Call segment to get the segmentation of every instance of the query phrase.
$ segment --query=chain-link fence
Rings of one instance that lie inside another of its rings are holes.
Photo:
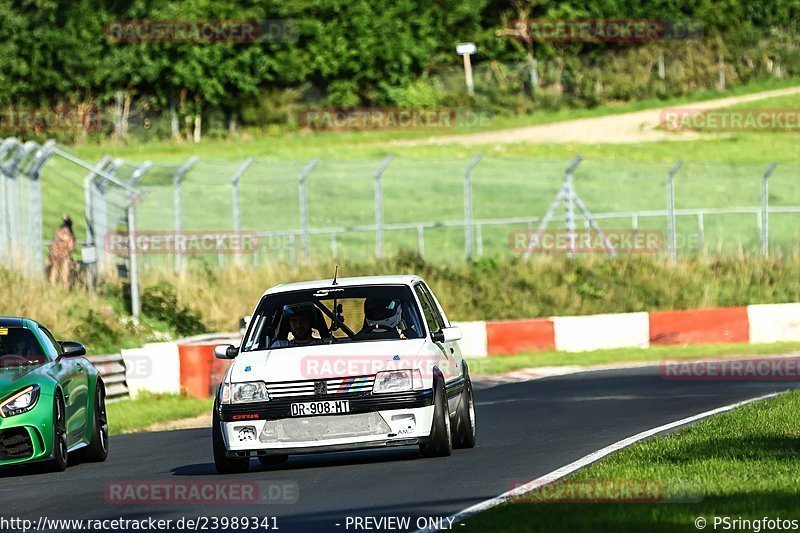
[[[390,157],[372,160],[224,161],[193,158],[170,164],[104,158],[89,164],[50,142],[46,147],[6,140],[1,145],[3,215],[0,221],[0,253],[7,264],[20,253],[31,266],[42,267],[49,236],[57,226],[62,213],[72,213],[84,261],[91,272],[135,276],[137,268],[181,271],[187,268],[328,260],[339,257],[361,260],[390,256],[405,248],[435,262],[548,252],[573,253],[580,250],[569,246],[544,249],[529,242],[544,231],[574,233],[585,229],[604,238],[621,234],[656,233],[657,249],[644,249],[674,257],[699,254],[749,253],[760,254],[795,248],[799,237],[800,191],[798,165],[708,163],[699,161],[645,162],[601,159],[546,159],[482,156],[442,159]],[[637,252],[618,239],[592,251],[616,254]],[[522,250],[513,241],[521,234],[529,238]]]

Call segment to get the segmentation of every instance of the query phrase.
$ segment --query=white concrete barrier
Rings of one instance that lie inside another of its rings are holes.
[[[145,391],[157,393],[180,393],[181,389],[180,376],[180,362],[177,342],[164,342],[147,344],[139,348],[120,350],[126,366],[126,379],[131,397],[135,398],[140,392]]]
[[[638,313],[609,314],[563,317],[553,317],[555,337],[555,345],[557,350],[573,352],[626,347],[649,347],[649,327],[648,312]]]
[[[487,333],[485,321],[472,321],[468,322],[453,322],[452,325],[460,328],[463,336],[459,343],[463,357],[471,358],[482,357],[486,357],[488,353],[487,348]]]
[[[751,305],[747,307],[747,311],[749,327],[749,343],[767,343],[787,341],[800,341],[800,303],[787,303],[785,304],[767,304]]]

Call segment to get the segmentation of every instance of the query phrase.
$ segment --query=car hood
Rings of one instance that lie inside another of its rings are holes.
[[[36,383],[41,374],[45,372],[46,364],[33,366],[15,367],[0,368],[0,399],[13,393],[33,383]]]
[[[342,344],[287,348],[242,353],[235,359],[230,371],[230,382],[258,381],[277,382],[322,379],[368,375],[372,375],[379,371],[403,368],[417,368],[420,364],[420,355],[425,346],[426,339],[408,339],[396,341],[376,341]]]

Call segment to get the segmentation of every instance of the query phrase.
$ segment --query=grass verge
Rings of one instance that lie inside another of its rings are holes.
[[[800,409],[800,393],[792,392],[777,398],[748,405],[698,423],[677,433],[643,442],[621,451],[567,478],[558,489],[551,486],[515,503],[505,504],[467,521],[461,531],[697,531],[695,520],[702,516],[708,530],[767,530],[762,524],[732,527],[734,518],[757,521],[763,518],[798,519],[797,500],[800,484],[797,472],[800,467],[800,418],[796,415]],[[616,501],[570,503],[554,501],[549,495],[572,495],[577,487],[610,487],[613,482],[618,487],[654,486],[660,503],[622,502],[617,496],[626,496],[620,491],[595,492],[592,498],[605,497]],[[691,487],[691,497],[680,501],[670,489]],[[729,528],[714,521],[730,517]]]
[[[135,399],[128,399],[111,402],[107,405],[110,434],[130,433],[140,431],[154,424],[198,416],[211,410],[213,406],[213,398],[196,398],[183,395],[142,393]]]
[[[665,359],[693,359],[714,357],[782,354],[800,350],[800,342],[781,342],[764,344],[718,344],[683,346],[659,346],[647,348],[627,348],[598,350],[578,353],[557,351],[531,352],[505,356],[495,356],[488,358],[476,358],[468,359],[471,374],[501,374],[527,368],[551,366],[568,366],[575,365],[586,366],[616,363],[653,362]]]

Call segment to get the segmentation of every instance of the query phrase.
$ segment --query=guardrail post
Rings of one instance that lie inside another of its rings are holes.
[[[668,215],[667,225],[668,227],[668,237],[669,257],[672,262],[676,262],[677,256],[676,223],[675,216],[674,178],[683,163],[682,160],[677,160],[669,171],[667,178],[667,193]]]
[[[764,257],[769,257],[769,252],[768,207],[768,179],[777,168],[777,163],[773,162],[768,168],[762,177],[761,191],[762,201],[762,211],[760,228],[761,244],[761,252]]]
[[[465,170],[464,190],[465,236],[465,254],[467,261],[472,261],[473,257],[473,215],[472,196],[471,175],[472,171],[482,158],[484,154],[478,153],[471,160]]]
[[[176,273],[181,273],[183,266],[183,254],[178,251],[177,247],[182,229],[182,211],[181,194],[183,177],[191,168],[197,162],[198,158],[193,156],[180,166],[173,177],[174,214],[175,246],[175,269]]]
[[[382,183],[381,179],[384,172],[395,156],[390,154],[381,163],[375,173],[374,197],[375,211],[376,241],[376,259],[383,259],[383,210]]]
[[[236,171],[232,178],[232,193],[234,226],[234,230],[241,244],[241,233],[242,229],[240,203],[240,194],[239,185],[241,178],[253,162],[253,158],[247,158]],[[243,252],[241,249],[237,256],[237,265],[243,265]]]
[[[315,158],[308,163],[299,176],[299,204],[302,233],[302,239],[304,260],[308,261],[310,257],[309,222],[307,192],[307,178],[310,173],[319,162],[320,158]]]

